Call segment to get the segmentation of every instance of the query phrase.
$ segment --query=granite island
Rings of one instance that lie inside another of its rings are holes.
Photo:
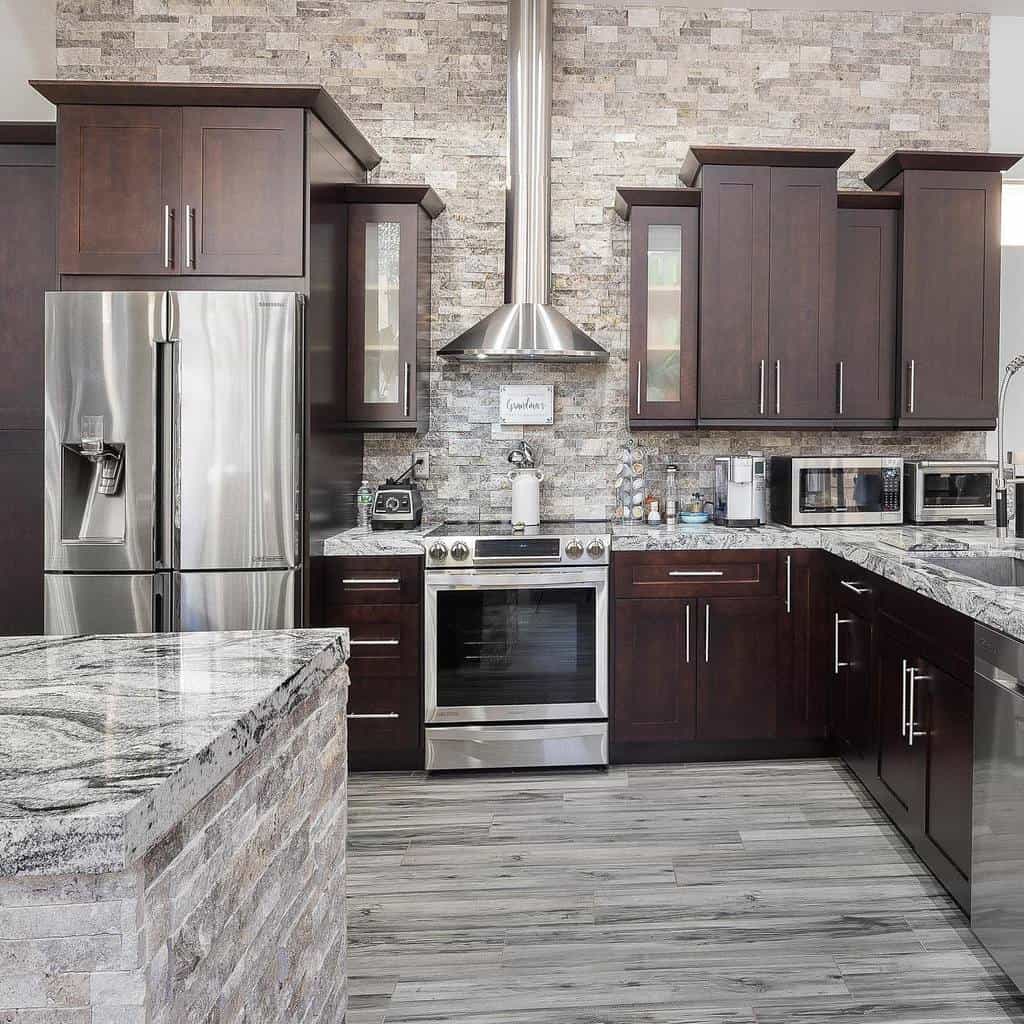
[[[214,1020],[336,1022],[345,1014],[345,885],[347,631],[300,631],[0,639],[0,1020],[89,1024],[157,1024]]]

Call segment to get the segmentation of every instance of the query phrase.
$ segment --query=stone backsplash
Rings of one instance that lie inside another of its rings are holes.
[[[893,148],[988,149],[989,18],[985,15],[702,9],[667,0],[642,4],[556,1],[553,81],[552,302],[612,352],[606,367],[447,366],[436,361],[431,374],[432,426],[426,437],[366,436],[366,474],[372,482],[403,469],[416,449],[431,453],[427,508],[451,516],[498,515],[511,507],[505,453],[520,433],[497,427],[497,387],[504,382],[554,383],[556,390],[555,426],[525,429],[542,455],[544,515],[603,515],[610,503],[610,474],[616,451],[627,435],[627,231],[612,209],[617,184],[674,185],[684,152],[691,143],[851,146],[857,153],[841,173],[842,184],[852,184]],[[505,3],[402,0],[58,0],[58,63],[61,76],[202,81],[322,81],[385,156],[376,178],[389,182],[428,181],[444,197],[448,210],[434,225],[433,348],[438,348],[502,301],[505,152]],[[731,452],[855,453],[896,450],[905,454],[978,456],[984,453],[984,434],[689,431],[640,435],[656,466],[679,461],[682,489],[709,489],[712,455]]]

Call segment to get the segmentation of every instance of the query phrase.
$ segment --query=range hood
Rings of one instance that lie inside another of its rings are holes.
[[[548,303],[550,270],[550,150],[551,130],[552,0],[510,0],[508,40],[509,68],[508,95],[508,176],[506,185],[505,304],[440,349],[439,357],[455,361],[512,360],[559,362],[595,362],[608,360],[608,352]]]

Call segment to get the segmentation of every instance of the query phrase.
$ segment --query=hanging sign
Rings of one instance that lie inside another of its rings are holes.
[[[554,385],[504,385],[499,387],[500,424],[505,425],[551,425],[553,421]]]

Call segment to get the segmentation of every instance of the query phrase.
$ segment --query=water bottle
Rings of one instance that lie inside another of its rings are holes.
[[[665,523],[670,526],[675,525],[677,521],[679,511],[678,494],[678,464],[668,464],[666,469],[665,500]]]
[[[356,500],[357,510],[357,525],[362,528],[367,528],[370,524],[370,515],[373,499],[373,493],[368,485],[368,481],[364,479],[361,483],[361,485],[357,492]]]

